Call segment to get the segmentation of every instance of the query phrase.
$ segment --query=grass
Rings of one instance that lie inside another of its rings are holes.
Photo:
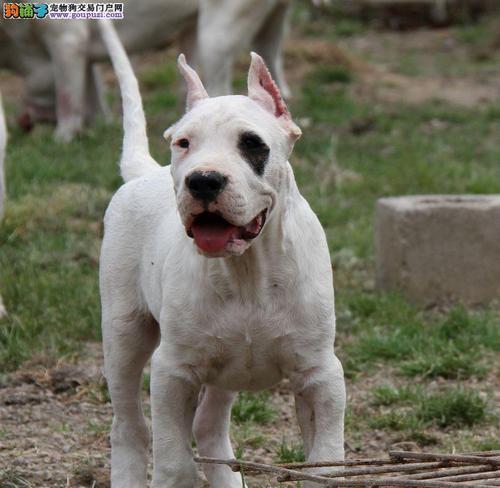
[[[386,385],[375,388],[373,404],[377,406],[392,407],[384,413],[374,415],[370,422],[371,427],[382,429],[397,430],[421,431],[428,427],[435,427],[440,429],[451,428],[466,428],[484,422],[487,417],[487,402],[477,392],[461,387],[448,388],[437,392],[429,392],[417,387],[405,386],[397,388]]]
[[[353,294],[349,302],[350,319],[352,338],[347,347],[349,358],[348,366],[353,374],[368,366],[382,362],[391,362],[398,366],[400,374],[411,377],[418,376],[429,378],[464,379],[472,377],[482,378],[494,363],[494,358],[500,349],[500,329],[498,325],[498,314],[488,310],[470,311],[462,307],[454,307],[446,313],[425,313],[404,301],[401,296],[395,295],[375,296]]]
[[[365,429],[384,428],[425,438],[421,428],[456,429],[460,427],[488,422],[488,407],[478,393],[492,388],[486,381],[497,371],[500,346],[499,305],[473,310],[458,306],[449,310],[424,311],[406,302],[399,294],[376,294],[373,289],[372,219],[375,200],[387,195],[442,193],[500,193],[500,106],[498,102],[465,109],[434,100],[417,105],[383,103],[358,95],[352,89],[356,75],[342,67],[321,66],[302,78],[290,107],[297,121],[304,121],[304,135],[297,144],[291,160],[299,187],[317,214],[327,234],[335,276],[338,338],[337,347],[350,382],[360,381],[378,371],[391,371],[404,386],[398,391],[382,390],[375,394],[371,409],[395,408],[392,413],[378,411],[368,426],[369,415],[363,411],[351,413],[348,437]],[[100,317],[97,275],[102,216],[111,195],[121,183],[116,164],[120,153],[121,129],[117,122],[109,126],[98,124],[69,145],[54,145],[50,127],[40,127],[26,136],[12,126],[7,158],[8,200],[6,217],[0,229],[0,287],[10,315],[0,323],[0,370],[9,372],[34,355],[62,356],[77,353],[85,342],[100,340]],[[168,56],[159,64],[142,68],[141,76],[153,155],[160,161],[168,161],[169,153],[161,132],[180,115],[179,80],[173,58]],[[256,427],[270,423],[276,416],[267,395],[240,394],[232,412],[239,429],[249,429],[241,437],[241,454],[247,442],[261,443]],[[309,36],[350,37],[365,28],[350,20],[333,27],[319,19],[312,27],[323,26]],[[469,31],[462,29],[457,42],[482,43],[481,24]],[[451,390],[429,391],[432,381],[449,386]],[[411,385],[422,382],[421,398],[409,401],[416,390]],[[8,118],[13,120],[16,107],[7,103]],[[479,65],[469,58],[468,71],[474,71]],[[95,396],[107,401],[99,388]],[[485,443],[495,435],[485,432]],[[437,120],[444,129],[435,128]]]
[[[27,480],[14,469],[0,469],[0,486],[3,488],[32,488],[33,484]]]
[[[277,461],[286,463],[293,462],[305,462],[305,455],[302,444],[293,443],[287,444],[284,439],[278,449],[277,456]]]
[[[268,404],[269,392],[260,392],[256,394],[245,392],[240,392],[232,408],[232,418],[236,423],[252,422],[261,424],[270,422],[275,416],[275,410]]]

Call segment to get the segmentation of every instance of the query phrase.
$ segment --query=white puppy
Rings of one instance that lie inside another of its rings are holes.
[[[301,132],[292,119],[261,57],[253,53],[248,78],[248,95],[209,98],[196,72],[179,56],[179,68],[187,84],[187,113],[164,134],[171,139],[172,164],[161,168],[149,154],[145,120],[136,79],[119,40],[109,23],[101,26],[119,80],[123,98],[124,136],[121,170],[125,183],[114,196],[106,213],[100,272],[105,371],[113,406],[111,479],[113,488],[145,487],[149,437],[140,402],[141,371],[152,355],[151,384],[154,464],[153,483],[154,488],[193,488],[198,478],[191,448],[192,432],[200,455],[233,459],[229,436],[230,407],[238,389],[254,391],[271,387],[287,376],[294,391],[307,460],[342,460],[345,393],[342,367],[334,352],[335,323],[331,263],[325,235],[314,213],[298,191],[288,158]],[[207,465],[204,470],[212,488],[240,488],[240,477],[226,466]]]
[[[4,113],[1,92],[0,94],[0,220],[2,219],[4,210],[5,188],[4,162],[5,158],[7,138],[7,131],[5,118]],[[0,318],[6,315],[6,311],[0,295]]]

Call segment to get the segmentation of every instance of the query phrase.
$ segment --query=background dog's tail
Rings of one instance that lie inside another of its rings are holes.
[[[7,130],[2,101],[2,97],[0,92],[0,219],[2,218],[3,212],[5,193],[4,163],[6,147],[7,139]],[[0,317],[1,315],[1,307],[2,309],[1,298],[0,300]]]
[[[122,99],[124,139],[120,167],[121,176],[126,182],[143,175],[150,171],[159,167],[157,162],[150,156],[146,127],[146,121],[139,89],[139,86],[129,59],[114,27],[110,20],[100,19],[99,24],[102,36],[110,56],[119,83]]]

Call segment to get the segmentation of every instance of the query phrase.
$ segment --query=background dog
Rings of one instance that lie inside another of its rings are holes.
[[[180,48],[192,63],[200,66],[210,95],[230,94],[232,67],[236,56],[245,47],[252,44],[266,59],[285,96],[289,94],[282,69],[281,46],[290,0],[153,0],[144,0],[139,2],[126,2],[124,19],[115,24],[128,53],[137,53],[154,48],[163,48],[178,38]],[[27,109],[20,118],[20,124],[29,129],[36,120],[57,120],[56,139],[69,142],[99,111],[108,116],[101,75],[93,63],[107,59],[107,53],[97,32],[96,22],[91,20],[50,20],[23,22],[0,18],[0,37],[4,54],[0,56],[0,66],[8,67],[22,74],[26,79]]]

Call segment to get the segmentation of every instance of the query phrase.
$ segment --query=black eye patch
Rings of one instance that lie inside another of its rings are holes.
[[[238,146],[237,146],[242,156],[254,170],[257,175],[261,176],[264,172],[265,166],[268,160],[270,149],[259,136],[251,132],[245,132],[239,135]]]

